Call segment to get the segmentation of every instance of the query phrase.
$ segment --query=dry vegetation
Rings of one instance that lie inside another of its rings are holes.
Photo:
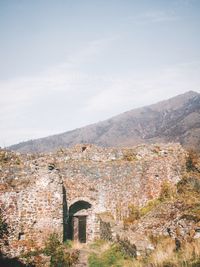
[[[188,221],[192,221],[200,230],[200,156],[191,150],[188,154],[187,165],[187,171],[183,173],[183,177],[175,187],[167,182],[163,183],[159,198],[148,202],[144,207],[140,208],[134,205],[129,204],[129,216],[123,219],[125,228],[129,227],[133,225],[146,215],[162,208],[163,204],[172,203],[179,203],[179,207],[181,215],[180,219],[185,219]],[[194,228],[191,230],[189,234],[185,237],[179,233],[179,229],[177,227],[176,234],[176,238],[168,236],[148,236],[154,248],[152,252],[134,259],[129,258],[128,263],[126,262],[127,258],[125,257],[126,260],[122,263],[122,259],[109,266],[113,266],[159,267],[200,267],[200,238],[194,238],[195,234]],[[102,254],[102,261],[105,261],[106,253]],[[103,266],[105,265],[97,265],[96,266]],[[96,265],[90,265],[91,267]]]
[[[150,255],[143,257],[138,257],[136,258],[132,257],[123,250],[123,246],[116,244],[109,243],[104,241],[97,241],[98,245],[99,246],[95,246],[98,253],[91,252],[89,259],[89,267],[106,267],[110,266],[117,267],[115,266],[122,267],[200,267],[200,240],[194,240],[191,242],[186,242],[179,251],[176,250],[175,241],[168,237],[163,237],[163,239],[159,241],[159,243],[154,251]]]

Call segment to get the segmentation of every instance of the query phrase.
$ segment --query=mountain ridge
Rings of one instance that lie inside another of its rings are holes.
[[[103,121],[99,122],[59,134],[20,143],[9,147],[9,149],[24,152],[46,152],[55,150],[64,147],[69,147],[79,143],[89,143],[104,146],[133,146],[141,143],[178,142],[188,149],[192,149],[200,151],[200,94],[193,91],[188,91],[188,92],[154,104],[130,110]]]

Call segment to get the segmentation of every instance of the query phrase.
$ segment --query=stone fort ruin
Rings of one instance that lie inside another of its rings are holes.
[[[9,250],[16,255],[23,249],[29,246],[30,242],[35,242],[38,246],[42,246],[49,235],[54,232],[58,233],[62,240],[71,239],[83,242],[88,242],[103,236],[106,224],[106,216],[119,223],[128,216],[130,204],[142,206],[149,200],[159,196],[162,184],[166,180],[172,183],[176,183],[181,179],[181,174],[185,167],[186,153],[179,144],[165,144],[160,145],[141,145],[131,148],[103,148],[90,145],[78,145],[72,148],[61,150],[54,153],[33,155],[29,154],[25,155],[2,150],[0,152],[1,162],[0,175],[1,179],[0,188],[0,203],[11,229],[9,237]],[[115,232],[111,229],[111,238],[115,238]]]

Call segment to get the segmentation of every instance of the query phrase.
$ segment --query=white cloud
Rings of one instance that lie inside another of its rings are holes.
[[[141,24],[154,23],[171,22],[179,20],[180,18],[176,13],[174,10],[157,10],[153,9],[155,10],[149,10],[139,14],[135,16],[132,16],[125,19],[133,22]]]
[[[105,38],[91,41],[87,43],[86,44],[83,48],[72,55],[68,57],[68,62],[70,66],[70,67],[74,67],[76,68],[80,66],[81,64],[93,61],[99,56],[103,54],[102,53],[116,41],[121,37],[117,35],[112,35],[112,36]]]
[[[174,3],[174,5],[178,8],[183,7],[188,8],[195,4],[196,3],[200,2],[198,1],[200,0],[176,0]]]
[[[156,102],[182,93],[187,91],[192,90],[200,92],[200,78],[198,74],[200,71],[200,65],[197,61],[192,63],[180,64],[175,66],[171,66],[163,68],[158,71],[152,71],[144,73],[130,73],[120,79],[113,80],[112,84],[104,88],[98,93],[94,96],[89,99],[87,109],[91,111],[109,113],[116,112],[114,113],[125,111],[129,109],[138,107]]]
[[[97,56],[102,53],[111,42],[115,40],[115,37],[111,38],[96,40],[90,42],[84,47],[79,51],[70,57],[69,62],[60,64],[56,66],[50,68],[41,73],[36,76],[32,77],[22,77],[7,81],[0,81],[0,90],[1,94],[0,103],[0,113],[2,116],[6,114],[7,111],[14,112],[20,107],[22,108],[33,102],[34,98],[40,95],[48,94],[52,92],[57,92],[62,91],[70,93],[77,89],[81,89],[80,86],[86,84],[90,81],[92,82],[94,80],[94,74],[92,77],[84,72],[80,71],[81,65],[82,65],[89,60],[93,59]],[[95,79],[99,79],[97,77]]]
[[[179,19],[179,17],[178,16],[173,13],[175,12],[158,11],[149,11],[141,15],[141,20],[143,20],[147,22],[151,21],[152,22],[164,22],[175,21]]]
[[[80,119],[76,118],[72,121],[71,114],[80,113],[86,102],[86,99],[97,92],[105,82],[97,75],[91,75],[83,71],[85,62],[93,60],[105,50],[115,38],[109,38],[90,42],[77,53],[71,56],[69,62],[60,64],[41,73],[33,77],[26,77],[16,78],[12,80],[4,81],[0,81],[0,90],[1,94],[0,103],[0,145],[8,145],[12,143],[42,136],[55,133],[65,129],[69,129],[75,127],[75,122],[81,123]],[[54,127],[53,128],[49,118],[52,118]]]

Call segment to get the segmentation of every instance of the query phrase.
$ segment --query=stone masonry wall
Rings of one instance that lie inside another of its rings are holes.
[[[87,196],[88,201],[95,205],[95,213],[99,213],[107,211],[111,212],[115,219],[119,219],[127,214],[129,204],[133,204],[142,206],[149,200],[159,196],[160,192],[161,186],[165,180],[175,183],[180,180],[182,171],[185,167],[185,158],[186,154],[180,145],[162,145],[140,146],[130,149],[101,149],[88,146],[82,153],[81,146],[77,146],[75,151],[71,154],[66,150],[63,156],[59,158],[59,164],[62,178],[67,191],[67,196],[69,204],[74,199],[80,199]]]
[[[88,241],[92,240],[100,235],[99,230],[99,215],[108,213],[116,220],[121,221],[128,213],[129,205],[137,205],[142,206],[149,200],[159,196],[162,183],[167,180],[174,184],[181,179],[181,175],[185,168],[186,153],[179,144],[160,145],[141,145],[136,147],[124,149],[113,148],[102,148],[90,145],[78,145],[70,149],[60,150],[55,153],[36,155],[21,155],[10,152],[0,151],[0,203],[3,210],[5,210],[8,222],[14,230],[10,235],[10,253],[15,255],[19,254],[20,249],[25,247],[32,239],[38,247],[42,245],[51,232],[55,232],[59,233],[61,240],[63,235],[63,222],[67,222],[68,211],[71,205],[78,201],[85,201],[91,204],[87,224],[87,237]],[[66,212],[62,212],[65,206]]]
[[[9,247],[5,247],[7,252],[13,256],[19,255],[24,249],[36,246],[42,246],[44,240],[53,232],[57,232],[61,238],[63,234],[62,230],[63,222],[63,206],[62,181],[57,171],[49,171],[47,167],[40,163],[27,161],[25,164],[20,162],[16,167],[12,162],[9,167],[4,165],[4,170],[6,167],[7,173],[2,169],[1,182],[4,181],[1,185],[0,196],[0,202],[4,217],[6,216],[9,227]],[[20,166],[21,163],[25,166]],[[18,177],[23,174],[23,177]]]

